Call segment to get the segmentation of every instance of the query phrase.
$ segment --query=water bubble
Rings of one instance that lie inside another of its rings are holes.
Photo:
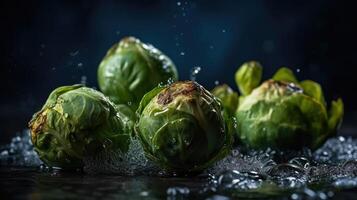
[[[147,159],[140,143],[137,139],[131,139],[128,152],[121,152],[120,150],[112,151],[114,150],[109,150],[102,152],[97,155],[84,158],[84,171],[91,174],[100,173],[111,173],[123,175],[130,175],[130,176],[146,174],[147,175],[159,175],[160,170],[157,166]]]
[[[83,67],[83,63],[79,62],[81,63],[79,63],[76,65],[80,68]]]
[[[185,52],[180,52],[180,55],[183,56],[185,55]]]
[[[177,2],[177,6],[181,6],[181,2]]]
[[[214,83],[216,86],[219,85],[219,81],[217,79]]]
[[[226,30],[224,29],[221,31],[224,33],[226,33]]]
[[[78,55],[79,54],[79,50],[75,50],[77,51],[70,52],[69,55],[73,57]]]
[[[81,75],[81,79],[80,83],[84,85],[88,84],[87,83],[87,77],[83,75],[82,77]]]
[[[195,67],[193,67],[190,71],[190,80],[195,81],[197,76],[201,70],[201,67],[197,66]]]
[[[300,73],[301,69],[299,68],[295,70],[297,71],[295,72]]]
[[[190,192],[189,188],[185,187],[169,187],[166,191],[166,193],[170,200],[171,199],[175,199],[172,197],[181,197],[179,198],[183,197],[188,196]]]
[[[145,197],[149,196],[149,192],[145,191],[142,191],[142,193],[141,191],[139,195]]]

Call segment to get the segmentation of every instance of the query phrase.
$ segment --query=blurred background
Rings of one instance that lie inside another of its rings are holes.
[[[235,89],[234,73],[238,66],[248,60],[259,60],[264,67],[264,77],[268,79],[280,66],[287,66],[294,70],[299,79],[313,79],[322,84],[327,101],[341,96],[345,103],[346,117],[342,129],[342,134],[349,135],[356,134],[357,88],[356,80],[357,54],[356,44],[357,34],[357,13],[352,2],[324,0],[308,1],[236,1],[232,0],[208,1],[129,0],[114,1],[91,1],[87,0],[69,1],[14,1],[2,1],[0,16],[1,23],[0,40],[0,72],[1,76],[0,93],[0,144],[8,143],[11,137],[25,128],[33,113],[39,110],[52,90],[59,86],[84,82],[91,87],[97,87],[96,75],[98,65],[108,49],[123,37],[132,35],[159,48],[175,62],[182,80],[190,78],[190,72],[193,67],[201,67],[201,71],[195,79],[210,90],[217,83],[227,83]]]

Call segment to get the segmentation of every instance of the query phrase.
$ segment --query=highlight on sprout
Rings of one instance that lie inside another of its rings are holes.
[[[190,81],[177,82],[165,87],[157,87],[145,95],[140,103],[137,113],[140,117],[135,126],[135,131],[140,140],[148,158],[152,160],[164,168],[169,170],[173,170],[179,172],[185,171],[191,172],[203,170],[208,167],[216,161],[224,157],[231,150],[232,136],[227,129],[225,122],[221,113],[221,106],[214,96],[208,91],[196,82]]]
[[[278,70],[272,78],[260,84],[261,80],[261,67],[257,66],[256,62],[249,62],[242,65],[238,70],[236,74],[236,80],[239,88],[242,94],[236,114],[237,124],[237,133],[242,143],[254,148],[265,148],[269,147],[287,149],[299,149],[305,146],[314,149],[319,147],[330,137],[335,135],[343,117],[343,103],[341,98],[334,101],[328,106],[326,105],[323,93],[320,85],[314,81],[308,80],[299,82],[290,69],[284,67]]]
[[[140,101],[144,94],[161,83],[165,83],[169,80],[174,81],[178,80],[178,74],[174,63],[164,54],[153,46],[149,44],[142,43],[139,39],[132,37],[127,37],[122,39],[119,43],[113,45],[108,51],[106,55],[101,62],[98,69],[98,82],[100,90],[116,104],[127,104],[135,111]]]
[[[119,150],[125,153],[128,149],[130,134],[131,134],[133,122],[128,114],[130,109],[122,106],[118,108],[106,97],[101,93],[93,89],[80,85],[58,87],[51,93],[42,109],[34,115],[32,119],[29,123],[31,134],[31,139],[35,149],[41,159],[48,165],[54,167],[59,167],[65,169],[76,169],[82,167],[84,157],[97,154],[102,151],[111,149]]]

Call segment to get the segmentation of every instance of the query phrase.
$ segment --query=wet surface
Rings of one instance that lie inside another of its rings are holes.
[[[138,141],[132,141],[129,152],[124,155],[117,152],[107,152],[97,156],[85,159],[85,166],[82,172],[66,172],[56,169],[51,169],[41,164],[29,140],[28,131],[27,130],[12,139],[11,143],[0,148],[0,176],[1,182],[0,195],[9,198],[51,199],[56,198],[76,199],[80,198],[93,199],[101,198],[108,199],[116,198],[137,199],[145,198],[152,199],[224,199],[232,198],[247,199],[259,199],[263,198],[276,199],[356,199],[357,191],[357,139],[341,136],[329,139],[321,148],[314,152],[307,149],[299,151],[287,151],[283,152],[270,149],[256,151],[242,148],[235,148],[227,157],[199,175],[182,177],[162,171],[152,163],[146,159]]]

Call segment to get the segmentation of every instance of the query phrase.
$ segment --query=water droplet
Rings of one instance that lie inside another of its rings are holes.
[[[177,6],[181,6],[181,2],[177,2]]]
[[[224,33],[226,33],[226,30],[224,29],[221,31]]]
[[[297,71],[295,72],[300,73],[301,69],[299,68],[295,70]]]
[[[166,191],[167,196],[174,197],[181,197],[189,195],[190,191],[189,188],[185,187],[169,187]]]
[[[149,196],[149,192],[145,191],[142,191],[142,193],[141,191],[139,195],[145,197]]]
[[[83,62],[82,64],[81,62],[76,65],[80,68],[83,66]]]
[[[88,84],[87,83],[87,77],[83,75],[82,77],[81,75],[81,79],[80,83],[84,85]]]
[[[79,51],[77,49],[76,51],[70,52],[70,56],[74,57],[75,56],[79,54]]]
[[[214,83],[216,86],[219,85],[219,81],[217,79]]]
[[[193,67],[190,71],[190,80],[195,81],[197,76],[200,72],[201,71],[201,67],[197,66],[195,67]]]
[[[180,55],[183,56],[185,55],[185,52],[180,52]]]

